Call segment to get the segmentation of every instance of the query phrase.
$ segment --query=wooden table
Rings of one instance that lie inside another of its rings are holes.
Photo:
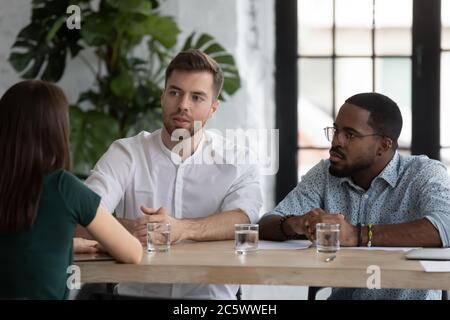
[[[323,256],[319,256],[313,248],[301,250],[263,250],[244,256],[234,254],[233,241],[217,241],[213,242],[185,243],[172,246],[170,252],[145,254],[139,265],[121,264],[111,261],[99,261],[77,262],[81,269],[81,281],[85,283],[107,282],[177,283],[251,284],[319,286],[334,287],[357,287],[366,288],[369,276],[368,269],[370,265],[379,266],[381,271],[381,288],[412,288],[450,290],[450,272],[436,273],[425,273],[419,261],[405,260],[403,252],[369,251],[346,249],[339,251],[335,260],[331,262],[325,262]]]

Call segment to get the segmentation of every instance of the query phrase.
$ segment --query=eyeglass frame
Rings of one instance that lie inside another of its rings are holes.
[[[340,129],[333,127],[326,127],[324,128],[323,128],[325,136],[327,140],[327,141],[332,142],[333,139],[336,133],[337,133],[338,137],[337,138],[339,142],[339,135]],[[350,142],[355,138],[362,138],[372,136],[377,136],[386,137],[386,135],[378,133],[369,134],[365,135],[357,134],[343,131],[348,135],[352,135],[349,137],[345,137],[345,143],[349,143]],[[330,129],[334,130],[332,135],[331,140],[328,136],[327,131]]]

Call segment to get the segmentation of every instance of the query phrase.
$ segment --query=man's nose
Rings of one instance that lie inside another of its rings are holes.
[[[180,99],[179,103],[179,107],[180,111],[188,111],[189,109],[189,99],[188,95],[183,95]]]
[[[338,146],[342,146],[341,139],[339,137],[339,133],[337,130],[333,135],[333,137],[331,143],[332,147]]]

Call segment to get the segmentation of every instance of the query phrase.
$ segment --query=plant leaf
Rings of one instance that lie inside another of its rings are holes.
[[[124,98],[122,99],[130,100],[134,95],[134,86],[132,77],[131,77],[127,71],[122,71],[117,77],[113,78],[110,84],[110,88],[113,93],[119,97]]]
[[[93,46],[99,46],[109,44],[114,35],[114,31],[113,22],[116,17],[111,13],[107,13],[103,14],[93,14],[86,17],[83,25],[81,29],[81,35],[83,39],[88,45]]]
[[[70,106],[71,135],[71,147],[73,163],[74,163],[73,171],[78,174],[87,175],[101,156],[105,153],[108,148],[113,141],[119,138],[119,126],[116,120],[107,114],[95,111],[83,111],[77,106]]]
[[[151,35],[155,39],[163,45],[166,49],[172,48],[176,44],[177,40],[180,30],[177,25],[172,18],[168,17],[160,16],[156,15],[152,15],[147,18],[146,24],[146,28],[147,34]]]
[[[11,49],[10,55],[8,59],[15,70],[20,73],[22,78],[35,78],[40,77],[45,80],[57,82],[61,78],[64,71],[66,63],[65,58],[69,49],[73,58],[75,57],[82,47],[77,43],[80,38],[80,33],[78,29],[71,30],[63,27],[66,16],[66,7],[73,1],[65,0],[54,1],[50,0],[34,0],[32,3],[32,18],[30,23],[19,31],[16,40]],[[78,4],[86,3],[88,0],[77,0]]]

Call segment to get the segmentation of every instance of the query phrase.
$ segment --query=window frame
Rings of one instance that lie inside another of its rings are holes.
[[[440,160],[440,70],[441,44],[441,1],[413,0],[412,43],[412,58],[411,109],[412,117],[411,154],[424,154],[434,159]],[[313,147],[298,147],[297,137],[299,124],[297,123],[298,81],[298,32],[298,0],[275,1],[275,65],[276,69],[275,79],[276,126],[279,130],[280,143],[279,170],[276,176],[275,199],[278,204],[298,183],[297,173],[298,169],[297,152],[304,150],[321,150],[329,148]],[[333,115],[335,116],[335,84],[333,80]],[[379,57],[392,57],[392,55],[374,55],[374,50],[372,50],[372,59]],[[332,56],[327,56],[335,63],[336,56],[334,50]],[[372,37],[372,49],[374,45],[374,37]],[[372,81],[373,89],[376,81]],[[373,60],[373,69],[376,61]],[[376,75],[373,71],[373,80]],[[400,55],[394,57],[406,57]]]

